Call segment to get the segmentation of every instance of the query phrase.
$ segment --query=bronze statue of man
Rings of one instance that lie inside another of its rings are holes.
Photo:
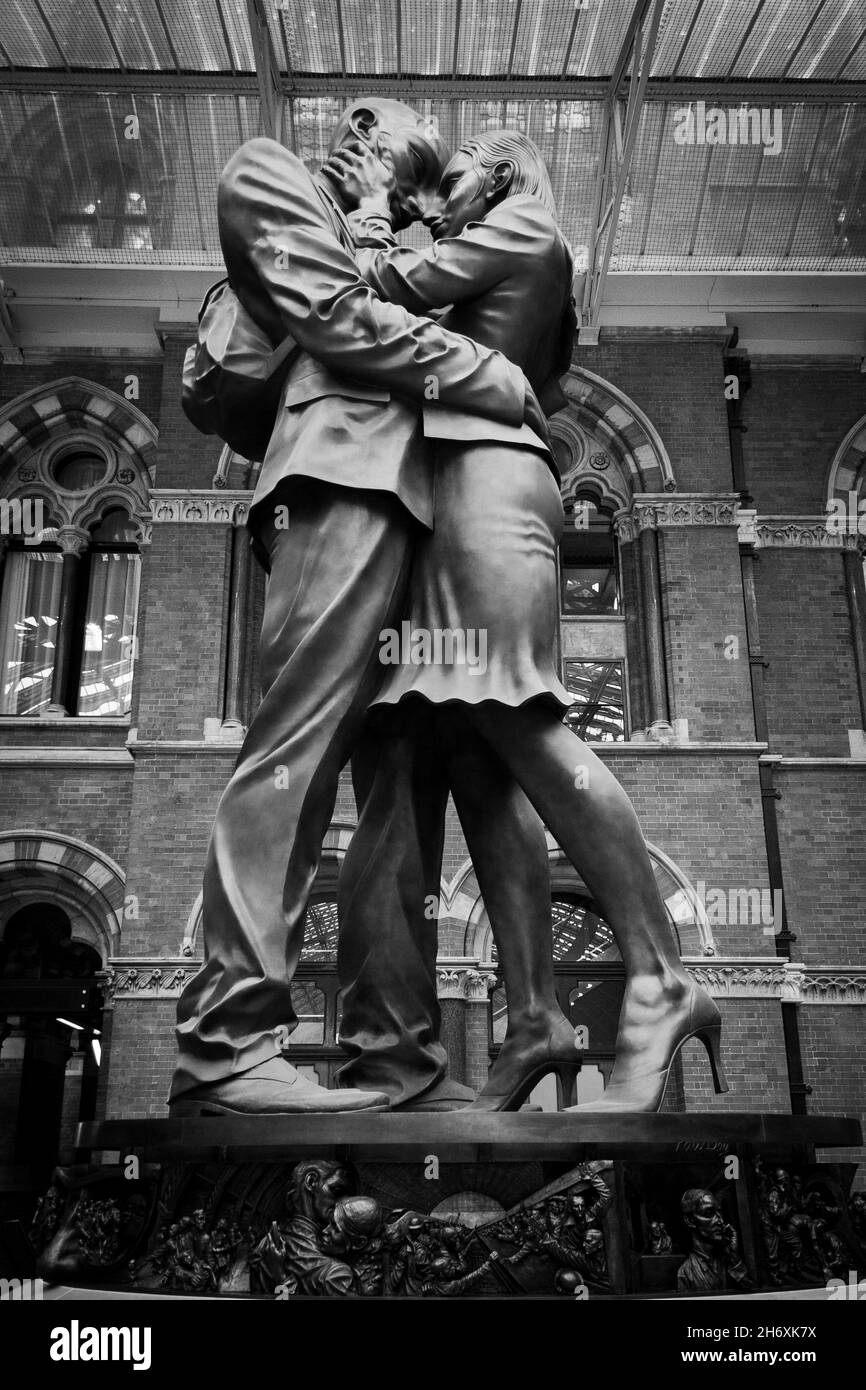
[[[297,1022],[291,1003],[291,980],[301,952],[305,911],[336,798],[339,774],[354,750],[382,669],[377,660],[378,634],[402,613],[414,543],[433,520],[432,478],[419,430],[419,405],[428,397],[484,418],[484,431],[521,426],[527,416],[543,429],[537,403],[522,373],[504,356],[378,298],[357,272],[353,233],[335,182],[311,176],[298,158],[274,141],[258,138],[245,144],[227,164],[219,185],[219,229],[229,284],[248,314],[276,346],[291,334],[302,351],[293,356],[251,509],[250,527],[270,572],[261,637],[262,698],[216,814],[203,883],[204,964],[178,1001],[179,1057],[169,1100],[172,1114],[250,1114],[386,1108],[389,1097],[377,1090],[329,1090],[303,1077],[281,1056],[281,1044]],[[331,148],[361,141],[387,161],[395,176],[389,211],[393,226],[402,227],[423,214],[436,189],[446,156],[437,132],[400,102],[372,99],[357,103],[339,121]]]
[[[725,1220],[715,1195],[707,1189],[688,1189],[681,1197],[681,1210],[683,1221],[691,1236],[692,1251],[677,1271],[677,1291],[699,1293],[720,1290],[733,1286],[745,1289],[751,1286],[747,1269],[740,1254],[737,1233]]]

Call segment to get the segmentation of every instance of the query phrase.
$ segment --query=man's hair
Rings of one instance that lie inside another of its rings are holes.
[[[352,118],[363,112],[372,112],[377,119],[380,129],[393,134],[399,132],[416,161],[419,186],[437,186],[445,167],[450,159],[450,152],[434,121],[398,100],[378,97],[366,97],[354,102],[341,113],[331,138],[329,153],[339,147],[352,127]]]
[[[319,1185],[333,1176],[342,1169],[343,1165],[338,1162],[326,1160],[305,1160],[295,1165],[292,1173],[287,1197],[290,1206],[298,1207],[305,1189],[305,1179],[309,1174],[316,1173],[319,1179]]]
[[[694,1215],[699,1204],[708,1196],[712,1198],[713,1194],[706,1189],[693,1188],[685,1191],[681,1198],[680,1206],[683,1217]]]
[[[501,129],[487,132],[465,141],[460,150],[469,154],[478,173],[486,173],[505,160],[513,166],[514,173],[507,197],[526,193],[538,199],[553,217],[557,216],[556,204],[548,172],[540,152],[532,140],[515,130]]]

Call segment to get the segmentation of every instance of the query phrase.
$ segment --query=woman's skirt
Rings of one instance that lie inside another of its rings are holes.
[[[500,444],[436,444],[434,532],[423,535],[414,558],[408,611],[399,629],[384,629],[379,639],[385,679],[373,705],[391,705],[414,693],[434,703],[458,701],[473,705],[490,700],[517,707],[536,697],[548,697],[562,712],[574,701],[557,677],[555,658],[558,615],[557,547],[565,523],[560,493],[550,469],[540,454]]]

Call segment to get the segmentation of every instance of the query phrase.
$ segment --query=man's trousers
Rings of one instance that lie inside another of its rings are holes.
[[[355,750],[383,670],[379,660],[382,628],[400,627],[417,524],[391,494],[350,490],[312,481],[290,503],[288,528],[280,531],[270,520],[260,534],[271,564],[261,638],[262,702],[252,721],[232,777],[219,803],[207,856],[203,889],[204,965],[182,994],[178,1007],[179,1059],[172,1086],[172,1099],[197,1086],[227,1079],[279,1054],[281,1025],[291,1032],[296,1023],[290,987],[301,951],[305,912],[336,799],[339,774]],[[434,968],[418,960],[406,942],[402,1002],[395,1003],[399,1027],[408,1030],[427,1086],[444,1074],[445,1058],[439,1042]],[[371,779],[368,770],[356,779],[361,792]]]

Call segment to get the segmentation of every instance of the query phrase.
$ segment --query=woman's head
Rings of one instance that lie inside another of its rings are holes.
[[[504,198],[522,194],[534,196],[555,218],[556,206],[547,170],[536,144],[518,131],[505,129],[486,132],[465,142],[445,169],[440,185],[437,206],[425,220],[435,238],[459,235],[468,222],[479,220]]]

